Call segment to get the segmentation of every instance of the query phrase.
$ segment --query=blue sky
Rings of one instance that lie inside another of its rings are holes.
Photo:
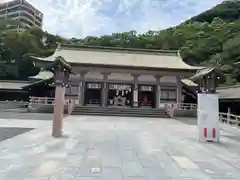
[[[134,30],[141,33],[150,30],[160,30],[180,23],[185,20],[206,10],[224,1],[222,0],[28,0],[44,13],[44,23],[43,28],[49,32],[67,37],[76,37],[80,38],[93,35],[98,36],[115,32],[120,32]]]

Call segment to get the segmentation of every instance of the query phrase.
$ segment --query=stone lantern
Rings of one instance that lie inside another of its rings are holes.
[[[56,57],[54,61],[46,68],[46,70],[51,71],[54,75],[53,80],[53,84],[52,84],[55,88],[55,93],[54,110],[53,121],[52,132],[52,136],[57,137],[63,136],[62,135],[62,124],[64,111],[65,99],[65,87],[67,87],[70,74],[73,73],[72,70],[71,66],[67,63],[63,57],[59,56],[60,57]]]

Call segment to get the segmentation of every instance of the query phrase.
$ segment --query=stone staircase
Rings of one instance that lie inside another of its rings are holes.
[[[99,107],[81,106],[75,106],[74,111],[73,109],[72,115],[96,115],[101,116],[99,115],[106,116],[117,116],[136,117],[144,117],[163,118],[169,118],[169,115],[166,113],[164,108],[159,109],[141,108],[127,108],[109,107]]]

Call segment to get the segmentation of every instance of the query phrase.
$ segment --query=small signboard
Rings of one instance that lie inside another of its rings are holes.
[[[90,89],[101,89],[101,84],[99,83],[87,83],[87,88]]]
[[[132,87],[132,85],[122,84],[109,84],[109,89],[114,90],[121,90],[119,91],[123,90],[126,90],[131,91]]]
[[[140,91],[151,92],[153,91],[153,86],[144,85],[140,85]]]

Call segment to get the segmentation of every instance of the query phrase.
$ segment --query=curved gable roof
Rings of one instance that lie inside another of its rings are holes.
[[[197,70],[203,67],[191,66],[185,63],[181,58],[178,51],[151,50],[142,49],[120,48],[116,48],[87,46],[77,46],[63,45],[58,47],[53,55],[46,58],[34,57],[36,59],[43,61],[53,61],[56,57],[61,56],[69,63],[80,64],[106,65],[133,67],[159,68],[174,69],[180,69]]]

